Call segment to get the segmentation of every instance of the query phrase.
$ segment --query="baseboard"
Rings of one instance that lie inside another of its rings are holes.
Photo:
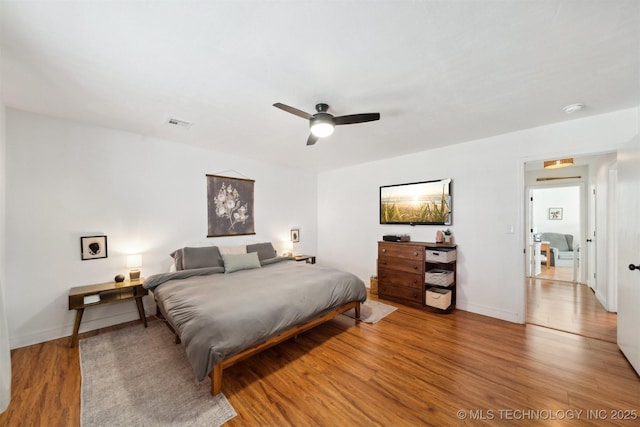
[[[594,294],[596,298],[605,309],[606,310],[610,312],[609,307],[608,307],[606,298],[602,296],[602,295],[598,290],[591,288],[594,292]]]
[[[491,307],[483,306],[475,304],[465,304],[457,300],[456,308],[462,310],[510,322],[512,323],[523,324],[525,323],[524,314],[515,313],[502,310]]]
[[[15,337],[10,337],[10,348],[14,349],[66,337],[70,337],[73,330],[73,324],[47,329],[32,333]],[[111,326],[135,320],[139,320],[139,314],[135,309],[130,312],[120,314],[91,320],[88,319],[81,322],[80,333]]]

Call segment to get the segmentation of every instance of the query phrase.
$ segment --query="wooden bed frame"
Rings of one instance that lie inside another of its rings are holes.
[[[230,367],[236,363],[293,337],[325,322],[353,308],[355,309],[355,319],[356,323],[360,317],[360,301],[353,301],[334,309],[318,317],[300,325],[296,326],[247,349],[228,358],[223,360],[212,368],[210,375],[211,381],[211,393],[214,396],[221,392],[222,386],[223,369]]]
[[[351,309],[355,309],[355,318],[356,324],[360,317],[360,307],[361,303],[358,301],[353,301],[333,309],[305,323],[293,327],[279,334],[223,360],[213,367],[209,375],[211,379],[211,393],[214,396],[221,392],[222,386],[223,370],[241,361],[269,348],[298,335],[314,327],[326,322],[343,313]],[[175,335],[175,343],[180,344],[180,338],[176,332],[167,320],[157,304],[156,315],[162,319]]]

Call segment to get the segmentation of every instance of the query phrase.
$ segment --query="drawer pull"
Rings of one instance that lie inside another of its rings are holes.
[[[381,264],[386,265],[387,264],[386,261],[382,261]]]
[[[414,252],[413,254],[414,256],[418,256],[418,252]]]
[[[418,266],[414,266],[414,269],[417,270],[418,268]]]
[[[387,249],[386,251],[386,248],[383,248],[382,251],[384,253],[386,253]]]

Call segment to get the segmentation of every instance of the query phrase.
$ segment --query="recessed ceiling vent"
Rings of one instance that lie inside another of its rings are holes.
[[[169,118],[167,122],[169,124],[173,126],[175,126],[183,128],[189,128],[193,125],[191,124],[193,123],[173,118]]]

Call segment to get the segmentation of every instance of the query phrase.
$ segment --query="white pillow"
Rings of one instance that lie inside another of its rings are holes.
[[[221,255],[238,255],[245,254],[247,253],[246,249],[246,245],[242,245],[240,246],[220,246],[219,249]]]

